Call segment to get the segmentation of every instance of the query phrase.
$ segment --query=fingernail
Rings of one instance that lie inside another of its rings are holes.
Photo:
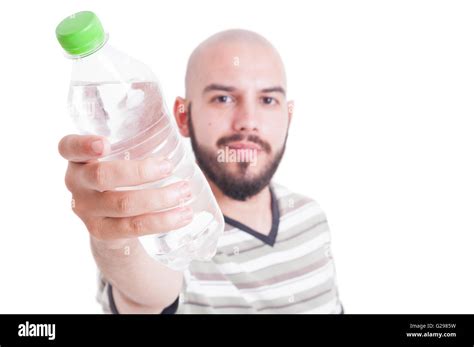
[[[183,198],[187,198],[191,196],[191,189],[190,185],[188,181],[184,181],[181,185],[180,188],[180,196]]]
[[[191,219],[192,219],[193,215],[193,211],[191,207],[186,207],[182,209],[180,213],[180,217],[182,221],[187,221]]]
[[[91,143],[91,149],[97,154],[102,154],[104,147],[103,141],[101,140],[96,140]]]

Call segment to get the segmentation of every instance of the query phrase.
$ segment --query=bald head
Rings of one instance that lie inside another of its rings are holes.
[[[191,98],[194,93],[199,92],[199,88],[204,82],[221,83],[231,83],[242,78],[253,78],[257,79],[262,78],[261,73],[265,74],[272,73],[274,78],[286,89],[286,74],[282,60],[278,52],[270,42],[262,36],[254,32],[241,29],[232,29],[217,33],[207,39],[197,46],[189,58],[186,73],[185,81],[186,99]]]

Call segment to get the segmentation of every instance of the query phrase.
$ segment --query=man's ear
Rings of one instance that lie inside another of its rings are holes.
[[[295,101],[291,100],[287,102],[288,111],[289,123],[290,125],[294,112],[294,102]]]
[[[174,116],[180,132],[182,136],[187,137],[189,137],[188,119],[187,108],[187,104],[185,99],[181,97],[177,97],[174,104],[173,110]]]

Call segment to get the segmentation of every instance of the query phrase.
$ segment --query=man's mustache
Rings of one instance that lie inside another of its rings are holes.
[[[233,142],[245,140],[249,142],[253,142],[259,145],[266,153],[270,153],[271,151],[271,145],[256,135],[245,135],[237,133],[232,135],[225,137],[220,138],[216,143],[217,147],[222,147],[227,145],[228,144]]]

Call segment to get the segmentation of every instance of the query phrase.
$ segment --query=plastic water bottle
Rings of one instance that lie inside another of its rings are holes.
[[[186,147],[165,104],[158,81],[149,68],[142,63],[115,49],[106,42],[108,38],[97,16],[90,11],[82,11],[65,18],[56,28],[56,37],[72,62],[72,74],[68,102],[70,113],[80,133],[106,136],[111,144],[111,153],[100,160],[134,160],[154,156],[166,158],[174,164],[174,171],[169,178],[138,186],[117,188],[121,190],[159,188],[180,180],[189,180],[194,197],[185,204],[190,204],[194,211],[193,221],[185,227],[165,233],[142,236],[139,240],[149,255],[173,269],[184,270],[192,260],[208,261],[215,255],[218,237],[222,234],[224,227],[224,219],[210,188],[204,176]]]

